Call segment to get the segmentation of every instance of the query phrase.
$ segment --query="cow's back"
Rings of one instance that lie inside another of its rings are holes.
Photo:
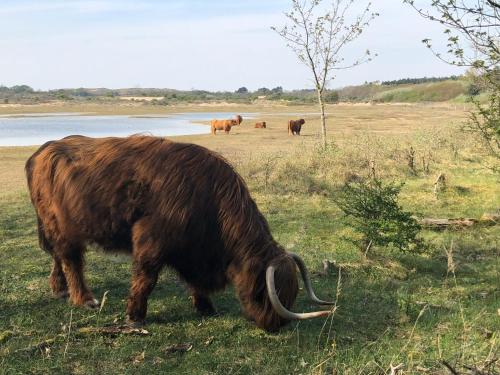
[[[233,217],[249,217],[236,210],[241,206],[255,205],[244,183],[228,163],[216,154],[200,146],[173,142],[159,138],[136,136],[127,138],[105,138],[71,137],[44,145],[27,162],[28,177],[32,201],[50,240],[56,240],[60,236],[80,242],[96,242],[105,248],[130,250],[133,225],[139,220],[146,218],[150,224],[149,236],[161,242],[166,238],[171,242],[176,241],[180,247],[186,247],[187,243],[208,242],[218,243],[224,240],[220,238],[220,220],[234,221]]]

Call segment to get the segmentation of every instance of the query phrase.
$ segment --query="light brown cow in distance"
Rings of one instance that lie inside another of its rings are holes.
[[[296,265],[300,270],[309,298],[319,304],[333,304],[318,299],[313,293],[304,263],[297,255],[287,252],[273,238],[267,221],[258,208],[241,176],[221,156],[198,145],[174,142],[161,138],[145,136],[134,136],[126,138],[93,138],[72,135],[61,140],[48,142],[39,148],[28,160],[25,166],[31,200],[37,213],[39,244],[54,260],[49,282],[54,294],[61,297],[67,295],[74,304],[96,308],[99,304],[85,282],[83,272],[85,247],[89,244],[98,244],[106,251],[126,251],[133,258],[132,281],[126,309],[127,319],[133,325],[142,324],[146,317],[148,297],[155,286],[160,271],[166,266],[174,269],[189,287],[194,306],[201,314],[211,314],[215,312],[209,295],[232,282],[239,298],[244,314],[265,330],[274,331],[291,320],[328,316],[332,311],[321,311],[299,314],[290,311],[298,291]]]
[[[258,122],[255,124],[255,128],[266,128],[266,122],[264,121],[262,122]]]
[[[240,125],[243,120],[241,116],[237,115],[235,119],[221,120],[213,119],[211,122],[211,132],[214,136],[215,135],[217,130],[223,130],[227,135],[230,131],[232,126],[235,126]]]

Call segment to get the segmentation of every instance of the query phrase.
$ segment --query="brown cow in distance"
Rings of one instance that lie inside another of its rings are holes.
[[[232,126],[235,126],[240,125],[243,120],[243,119],[240,115],[236,115],[235,119],[221,120],[213,119],[211,122],[211,132],[214,136],[215,135],[217,130],[223,130],[227,135],[230,131]]]
[[[263,122],[258,122],[255,124],[255,128],[266,128],[266,123],[265,121]]]
[[[305,121],[304,119],[300,119],[298,120],[290,120],[288,124],[288,134],[291,135],[300,135],[301,128]]]
[[[61,140],[46,142],[26,161],[26,171],[30,196],[36,211],[40,246],[54,259],[49,281],[53,293],[58,296],[68,295],[73,304],[97,308],[98,302],[86,284],[83,273],[85,246],[96,243],[105,251],[126,251],[133,258],[132,281],[126,309],[128,323],[141,325],[146,317],[148,297],[155,286],[160,271],[165,267],[173,268],[189,287],[194,307],[202,314],[213,314],[215,310],[209,296],[232,282],[245,315],[263,329],[273,332],[291,320],[327,316],[332,310],[303,313],[290,312],[298,291],[296,268],[298,265],[309,298],[317,304],[333,304],[318,299],[314,294],[304,263],[297,255],[286,252],[273,238],[268,223],[255,204],[243,179],[221,156],[198,145],[174,142],[161,138],[146,136],[133,136],[126,138],[92,138],[81,136],[70,136]]]

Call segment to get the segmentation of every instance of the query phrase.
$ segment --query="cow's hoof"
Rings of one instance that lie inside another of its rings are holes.
[[[144,326],[145,325],[145,321],[143,320],[132,320],[127,314],[125,321],[126,325],[132,328],[140,328]]]
[[[213,306],[209,298],[196,298],[194,301],[194,306],[197,312],[202,316],[213,316],[217,315],[217,312]]]
[[[98,309],[100,306],[100,304],[98,300],[94,298],[92,298],[84,302],[84,306],[90,309]]]
[[[198,313],[202,316],[208,317],[212,316],[216,316],[219,315],[217,311],[211,306],[205,306],[202,308],[198,307],[197,310]]]
[[[67,290],[61,290],[63,291],[55,292],[54,293],[55,298],[62,299],[67,299],[69,296],[69,291]]]

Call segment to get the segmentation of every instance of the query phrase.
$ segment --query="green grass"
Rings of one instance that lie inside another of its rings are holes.
[[[419,117],[422,107],[409,108],[404,116],[385,107],[376,107],[365,113],[354,108],[350,116],[344,112],[337,120],[336,146],[320,154],[309,139],[284,138],[290,145],[271,152],[275,140],[272,128],[258,139],[267,152],[259,153],[247,148],[238,155],[233,154],[234,142],[242,142],[238,134],[222,137],[193,137],[197,142],[220,146],[245,178],[260,208],[269,221],[274,237],[288,249],[302,255],[312,273],[314,286],[320,298],[335,299],[339,274],[338,267],[325,275],[322,271],[322,259],[334,260],[341,270],[338,310],[332,320],[317,320],[291,324],[276,334],[267,334],[243,318],[231,287],[213,299],[221,315],[206,319],[199,317],[192,308],[183,285],[171,271],[163,273],[150,299],[145,336],[81,334],[78,328],[97,327],[122,321],[130,278],[130,259],[124,255],[110,256],[92,248],[87,254],[86,276],[90,285],[99,299],[106,293],[107,299],[100,313],[75,307],[51,297],[47,279],[50,269],[50,257],[38,248],[34,215],[22,181],[22,163],[33,148],[0,148],[0,159],[4,163],[0,183],[0,374],[78,374],[101,373],[150,374],[155,373],[202,374],[390,374],[390,365],[404,364],[401,374],[448,374],[442,362],[446,361],[461,373],[472,373],[462,366],[483,366],[499,357],[500,305],[500,226],[474,228],[470,230],[438,232],[423,231],[421,235],[427,246],[422,253],[401,253],[391,248],[374,248],[366,259],[350,240],[352,232],[331,198],[348,174],[364,176],[368,173],[367,159],[375,160],[380,178],[406,181],[401,197],[401,205],[421,216],[444,217],[477,216],[500,208],[498,176],[482,166],[483,157],[471,143],[446,123],[442,132],[419,126],[428,120]],[[448,141],[436,141],[429,173],[425,175],[419,163],[416,176],[409,173],[404,156],[409,143],[414,146],[419,161],[432,144],[429,139]],[[365,139],[355,131],[337,135],[350,128],[354,117],[363,115],[368,118]],[[447,188],[436,197],[432,191],[435,175],[441,171],[447,175]],[[391,133],[387,122],[373,120],[376,116],[392,118],[413,130],[401,134],[399,125]],[[294,308],[298,311],[315,309],[306,300],[302,291]],[[188,352],[168,352],[169,346],[187,343],[193,346]],[[500,364],[496,362],[482,372],[488,374],[499,374]],[[445,249],[453,249],[453,273]],[[459,150],[457,156],[451,155],[450,145]],[[254,142],[252,130],[248,130],[248,138]]]
[[[388,89],[374,95],[373,100],[380,102],[408,102],[412,103],[425,102],[440,102],[454,99],[465,93],[466,83],[465,81],[452,81],[448,81],[429,83],[414,85],[398,85],[397,87]]]
[[[340,101],[352,101],[356,102],[363,101],[372,101],[382,103],[407,103],[430,102],[436,102],[457,101],[457,98],[467,98],[467,91],[468,81],[464,79],[458,80],[447,80],[443,81],[414,84],[380,85],[374,84],[368,84],[357,86],[346,87],[339,90]]]

